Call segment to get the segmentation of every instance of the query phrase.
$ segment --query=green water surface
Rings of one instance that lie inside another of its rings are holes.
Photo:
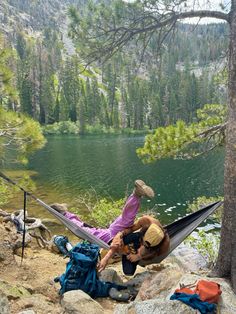
[[[152,164],[143,164],[134,151],[144,143],[144,136],[112,135],[88,136],[54,136],[48,137],[46,146],[31,157],[28,165],[22,169],[35,172],[33,179],[36,184],[35,195],[47,203],[58,202],[66,202],[71,206],[76,206],[77,198],[85,195],[88,190],[96,191],[97,195],[114,199],[122,198],[133,190],[133,183],[135,179],[142,179],[155,190],[157,196],[152,200],[142,199],[142,211],[154,208],[163,223],[168,223],[185,214],[187,203],[199,196],[217,196],[223,194],[223,165],[224,153],[223,149],[212,152],[207,155],[191,160],[174,160],[170,159],[162,160]],[[38,215],[48,215],[43,208],[35,206]]]

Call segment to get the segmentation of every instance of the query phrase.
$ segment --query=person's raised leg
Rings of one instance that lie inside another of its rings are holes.
[[[62,204],[56,203],[52,204],[49,206],[51,207],[64,216],[73,221],[77,224],[81,226],[85,223],[76,215],[75,214],[68,211],[67,204],[63,203]]]

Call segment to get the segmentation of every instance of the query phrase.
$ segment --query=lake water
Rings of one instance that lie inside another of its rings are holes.
[[[142,199],[142,211],[153,209],[160,214],[160,218],[163,223],[168,223],[185,214],[187,203],[200,196],[214,196],[223,195],[223,168],[224,150],[220,149],[209,154],[192,160],[162,160],[152,164],[143,164],[136,154],[136,149],[144,144],[144,136],[110,135],[89,136],[56,136],[48,137],[46,146],[31,157],[28,165],[24,169],[36,172],[33,178],[36,184],[35,195],[47,203],[58,202],[65,202],[72,206],[76,206],[78,196],[83,197],[88,190],[95,190],[97,195],[114,199],[122,198],[133,189],[133,183],[135,179],[142,179],[155,190],[157,196],[152,200]],[[46,215],[45,210],[36,207],[39,215]]]

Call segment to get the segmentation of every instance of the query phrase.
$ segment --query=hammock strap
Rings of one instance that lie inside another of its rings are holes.
[[[24,191],[24,197],[23,214],[23,230],[22,241],[22,245],[21,262],[21,266],[24,258],[25,241],[26,231],[26,223],[25,225],[26,219],[26,214],[27,198],[27,193],[28,192]]]
[[[105,249],[109,249],[109,245],[105,242],[94,235],[89,233],[89,232],[78,226],[60,213],[58,212],[50,206],[45,203],[34,195],[32,193],[25,191],[25,189],[20,186],[15,182],[11,179],[1,172],[0,173],[0,177],[1,177],[8,182],[16,186],[22,191],[26,193],[25,197],[28,195],[45,208],[52,214],[60,221],[73,233],[78,237],[85,239],[92,243],[94,243]],[[26,206],[26,199],[25,201],[25,208]]]

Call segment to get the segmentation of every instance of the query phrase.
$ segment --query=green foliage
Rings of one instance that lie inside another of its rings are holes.
[[[12,195],[11,190],[12,189],[8,187],[10,186],[7,186],[5,181],[1,178],[0,179],[0,206],[6,204],[8,202]]]
[[[122,210],[126,200],[126,198],[114,201],[112,198],[100,198],[97,194],[95,189],[91,188],[82,195],[77,197],[76,201],[78,205],[77,207],[70,208],[70,212],[71,211],[77,214],[85,221],[89,223],[93,226],[96,226],[101,228],[105,228],[109,226],[114,220],[116,218],[122,213]]]
[[[66,121],[62,121],[60,122],[56,122],[42,127],[43,134],[46,135],[51,135],[70,134],[80,134],[80,127],[78,122]],[[149,129],[138,130],[134,130],[130,128],[118,129],[116,129],[112,127],[107,127],[98,123],[93,125],[86,124],[84,129],[83,134],[137,134],[144,135],[151,131],[147,130]]]
[[[195,236],[191,235],[185,240],[185,244],[189,245],[194,248],[198,250],[198,251],[206,260],[208,264],[208,267],[212,267],[215,263],[217,258],[220,240],[220,236],[219,233],[212,233],[206,232],[203,230],[201,230],[197,232]]]
[[[91,215],[92,220],[96,222],[97,226],[104,228],[108,226],[114,219],[120,215],[122,211],[122,207],[124,206],[124,199],[121,199],[117,201],[109,201],[108,199],[102,198],[104,199],[99,200],[96,204],[92,210]]]
[[[188,125],[183,121],[179,121],[174,125],[170,125],[164,128],[164,127],[157,128],[154,134],[146,135],[144,147],[137,149],[137,155],[147,162],[151,162],[163,158],[190,158],[199,155],[204,151],[208,151],[216,146],[224,143],[225,133],[224,123],[226,119],[226,107],[221,105],[213,104],[211,105],[207,104],[201,109],[197,110],[197,116],[199,121]],[[207,145],[199,145],[205,143]]]
[[[108,134],[116,133],[115,129],[113,128],[106,128],[105,126],[98,124],[94,124],[96,125],[86,125],[85,132],[87,134],[106,134],[110,133]]]
[[[14,52],[10,47],[6,47],[6,43],[5,43],[3,38],[0,34],[0,104],[6,106],[10,99],[12,101],[17,101],[17,91],[14,86],[14,74],[10,67],[10,64],[13,63],[15,57]]]
[[[225,68],[223,70],[218,73],[214,76],[214,81],[215,81],[217,85],[221,85],[226,86],[228,81],[228,70],[229,69]]]
[[[227,31],[225,26],[213,25],[211,34],[207,31],[206,27],[193,25],[180,24],[176,25],[175,15],[175,11],[181,11],[181,7],[175,5],[174,1],[163,1],[161,7],[158,1],[130,1],[116,0],[110,1],[102,0],[100,1],[87,1],[87,5],[79,6],[77,11],[74,7],[70,9],[69,14],[71,21],[70,29],[71,35],[76,41],[77,45],[81,51],[82,58],[89,63],[98,60],[106,61],[119,51],[131,52],[136,54],[134,60],[141,56],[144,48],[148,50],[147,54],[150,58],[150,51],[156,58],[158,49],[162,50],[163,46],[168,46],[168,49],[175,58],[176,62],[185,62],[187,58],[192,62],[198,61],[201,65],[205,65],[209,62],[221,57],[223,50],[227,44],[227,36],[224,36]],[[175,33],[173,37],[169,29],[162,26],[162,22],[169,21],[170,28],[181,31]],[[196,29],[200,30],[196,37]],[[221,40],[216,42],[216,38]],[[196,67],[196,62],[192,67]]]
[[[220,197],[209,197],[201,196],[196,199],[190,204],[189,204],[187,208],[187,212],[194,212],[198,210],[198,209],[207,205],[214,202],[223,200],[223,198],[219,196]],[[218,222],[220,222],[222,217],[223,206],[222,204],[212,215],[212,217]]]
[[[134,36],[128,30],[130,24],[134,29],[152,24],[155,20],[149,14],[143,19],[135,19],[146,12],[146,7],[150,2],[138,1],[131,3],[120,0],[113,1],[79,1],[72,4],[79,9],[71,8],[69,14],[71,18],[70,32],[78,55],[67,55],[66,34],[62,36],[54,22],[46,18],[40,19],[35,9],[47,16],[44,6],[34,5],[13,5],[37,18],[43,25],[42,36],[33,37],[23,31],[16,31],[15,54],[6,43],[0,43],[0,74],[5,72],[5,89],[8,85],[8,93],[1,93],[0,99],[4,106],[27,114],[44,125],[51,124],[44,133],[70,133],[77,134],[77,128],[51,126],[55,122],[67,121],[78,122],[80,133],[111,133],[130,129],[140,131],[148,129],[152,130],[162,126],[173,124],[180,120],[190,124],[196,117],[196,111],[205,103],[224,102],[225,98],[220,93],[219,84],[222,88],[227,83],[217,73],[212,77],[212,70],[208,71],[209,62],[219,59],[226,44],[227,26],[216,24],[206,26],[176,25],[175,37],[168,35],[163,42],[169,49],[162,49],[157,53],[157,46],[161,39],[155,31],[147,37],[141,31]],[[121,34],[125,28],[128,34],[122,39],[131,41],[118,52],[114,46],[109,49],[109,42]],[[88,59],[82,59],[82,55],[89,55],[91,62],[96,56],[91,48],[97,49],[101,55],[100,61],[87,65]],[[116,35],[107,37],[102,31],[121,26]],[[54,1],[47,5],[57,11],[60,16],[60,1]],[[14,92],[19,95],[20,103],[12,102],[10,95]],[[99,62],[107,58],[107,52],[113,55],[107,63]],[[150,6],[155,6],[157,2],[153,2]]]
[[[203,129],[203,131],[205,127],[209,127],[220,124],[225,122],[226,120],[227,109],[226,106],[217,104],[206,104],[202,109],[198,109],[197,112],[197,117],[199,120],[199,127]]]
[[[77,124],[71,121],[62,121],[60,122],[56,122],[53,124],[47,125],[42,128],[44,134],[47,135],[58,134],[56,135],[63,134],[78,134],[79,132],[79,128]]]
[[[216,260],[218,252],[220,239],[220,234],[216,231],[212,232],[207,232],[202,229],[196,232],[195,232],[186,239],[185,243],[190,246],[197,249],[200,254],[205,258],[208,263],[209,267],[213,266]],[[188,203],[187,212],[194,212],[198,210],[198,209],[207,205],[214,202],[223,200],[222,197],[209,197],[202,196],[195,199],[190,205]],[[221,222],[221,218],[223,209],[223,204],[210,216],[219,223]]]
[[[12,171],[8,173],[6,170],[5,174],[10,176],[18,185],[24,188],[29,191],[31,191],[35,190],[35,185],[32,179],[31,178],[32,173],[33,172],[27,173],[23,171]],[[11,184],[6,183],[6,181],[1,178],[0,179],[0,206],[3,205],[7,204],[11,199],[15,197],[17,193],[22,193],[19,189],[19,188]]]
[[[18,114],[12,111],[7,111],[1,108],[0,109],[0,155],[2,162],[7,156],[8,148],[15,151],[15,155],[16,161],[20,162],[24,164],[27,163],[27,156],[32,153],[36,150],[40,149],[45,143],[45,139],[43,136],[39,123],[30,118],[25,116],[21,114]]]
[[[224,102],[226,98],[219,95],[218,86],[221,82],[215,78],[208,66],[211,61],[219,59],[223,49],[227,44],[227,27],[216,25],[211,25],[211,30],[204,26],[176,25],[175,36],[166,35],[164,27],[160,33],[156,30],[159,8],[157,2],[143,1],[130,2],[119,0],[110,2],[104,1],[90,1],[76,9],[71,7],[69,14],[71,20],[70,33],[78,50],[84,61],[90,66],[100,64],[100,61],[106,61],[102,67],[102,81],[105,85],[104,94],[106,102],[101,108],[99,118],[99,124],[119,128],[129,127],[136,130],[146,128],[153,129],[175,123],[179,120],[191,123],[196,117],[196,110],[200,108],[206,103]],[[93,125],[90,117],[93,110],[87,111],[88,124]],[[86,89],[87,103],[92,104],[87,87]],[[163,38],[163,44],[169,49],[162,49],[162,45],[158,46]],[[160,15],[160,21],[163,17],[163,11]],[[154,62],[144,62],[152,59]],[[138,59],[142,60],[138,66]],[[152,17],[152,12],[156,13]]]

